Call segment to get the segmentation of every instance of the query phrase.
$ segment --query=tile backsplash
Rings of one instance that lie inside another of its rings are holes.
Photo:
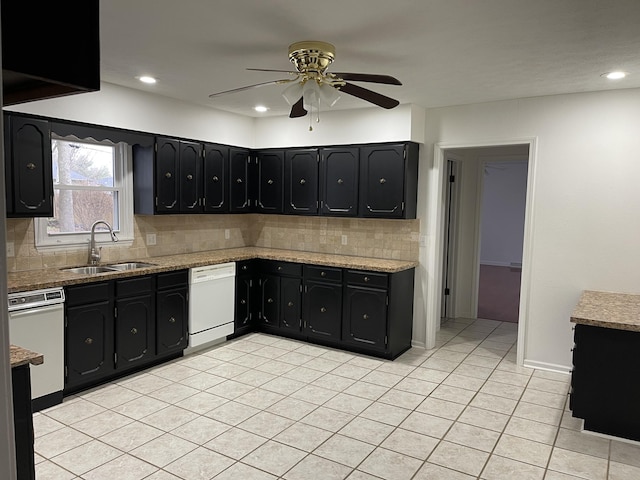
[[[403,260],[418,260],[420,220],[394,220],[249,214],[231,215],[186,215],[134,216],[134,239],[131,245],[119,244],[103,244],[102,255],[103,262],[147,259],[151,257],[237,247],[252,246]],[[34,223],[32,219],[11,219],[6,219],[7,241],[14,244],[14,257],[7,257],[7,268],[8,272],[82,265],[87,263],[87,248],[69,249],[53,251],[36,249],[34,242]],[[146,245],[147,234],[156,234],[156,245]]]

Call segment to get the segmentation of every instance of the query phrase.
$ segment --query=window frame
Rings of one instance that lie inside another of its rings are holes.
[[[109,140],[95,140],[91,138],[81,139],[72,135],[63,137],[52,132],[50,139],[115,147],[114,158],[114,187],[105,187],[104,191],[117,191],[118,229],[113,229],[117,234],[118,242],[114,244],[108,232],[95,231],[95,240],[97,244],[110,244],[114,246],[127,247],[132,245],[134,238],[134,215],[132,153],[132,147],[124,142],[115,143]],[[52,235],[47,234],[47,227],[48,217],[34,218],[35,249],[43,251],[74,250],[88,246],[91,232],[63,233]],[[54,184],[53,189],[55,195],[56,186]]]

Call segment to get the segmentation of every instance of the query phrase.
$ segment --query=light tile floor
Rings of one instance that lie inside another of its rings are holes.
[[[438,334],[437,348],[427,351],[414,348],[392,362],[263,334],[252,334],[79,394],[58,405],[34,415],[37,480],[85,479],[90,480],[197,480],[338,479],[361,480],[462,480],[467,479],[504,480],[609,480],[640,479],[640,447],[579,432],[581,423],[572,417],[567,405],[569,375],[518,367],[515,363],[516,325],[488,320],[446,320]]]

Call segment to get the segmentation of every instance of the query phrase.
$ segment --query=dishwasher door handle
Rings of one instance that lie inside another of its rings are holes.
[[[14,318],[18,318],[22,316],[33,315],[34,311],[37,311],[37,313],[43,313],[59,309],[63,309],[63,303],[51,305],[46,306],[28,307],[23,309],[17,310],[10,310],[9,312],[10,316]]]

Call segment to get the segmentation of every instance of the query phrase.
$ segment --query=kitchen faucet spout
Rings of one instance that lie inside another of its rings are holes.
[[[92,224],[90,235],[89,246],[88,265],[95,265],[99,264],[101,257],[101,247],[96,247],[95,236],[95,230],[97,225],[102,224],[106,226],[111,236],[112,242],[117,242],[118,238],[110,225],[106,221],[102,220],[98,220]]]

